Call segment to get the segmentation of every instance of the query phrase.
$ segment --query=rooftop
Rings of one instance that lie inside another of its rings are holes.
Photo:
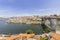
[[[51,40],[60,40],[60,34],[56,33],[52,33],[51,36],[52,36]]]

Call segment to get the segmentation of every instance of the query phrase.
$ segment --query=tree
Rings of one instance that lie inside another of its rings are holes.
[[[24,31],[28,34],[32,34],[33,32],[33,30],[29,30],[31,29]]]
[[[46,26],[43,22],[41,25],[45,33],[49,33],[50,31],[50,29],[46,27]]]
[[[55,14],[53,15],[57,17],[57,14]]]
[[[47,28],[45,28],[45,32],[48,33],[51,31]]]

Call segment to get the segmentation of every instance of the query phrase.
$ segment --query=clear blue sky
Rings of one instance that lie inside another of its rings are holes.
[[[31,15],[45,15],[56,14],[60,14],[60,0],[0,0],[0,16],[7,17],[14,16],[18,16]]]

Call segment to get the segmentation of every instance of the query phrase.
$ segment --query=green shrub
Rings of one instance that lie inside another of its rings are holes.
[[[33,32],[33,30],[29,30],[31,29],[24,31],[28,34],[34,33]]]
[[[45,32],[48,33],[51,31],[47,28],[45,28]]]

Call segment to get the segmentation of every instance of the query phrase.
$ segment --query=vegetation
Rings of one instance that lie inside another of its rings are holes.
[[[57,14],[55,14],[53,15],[57,17]]]
[[[41,37],[43,38],[40,38],[40,40],[49,40],[45,37]]]
[[[42,29],[43,27],[44,32],[49,33],[50,32],[50,28],[49,30],[44,23],[42,25],[41,23]]]
[[[45,28],[45,32],[48,33],[51,31],[47,28]]]
[[[34,31],[29,29],[25,31],[27,34],[32,34],[33,32]]]

